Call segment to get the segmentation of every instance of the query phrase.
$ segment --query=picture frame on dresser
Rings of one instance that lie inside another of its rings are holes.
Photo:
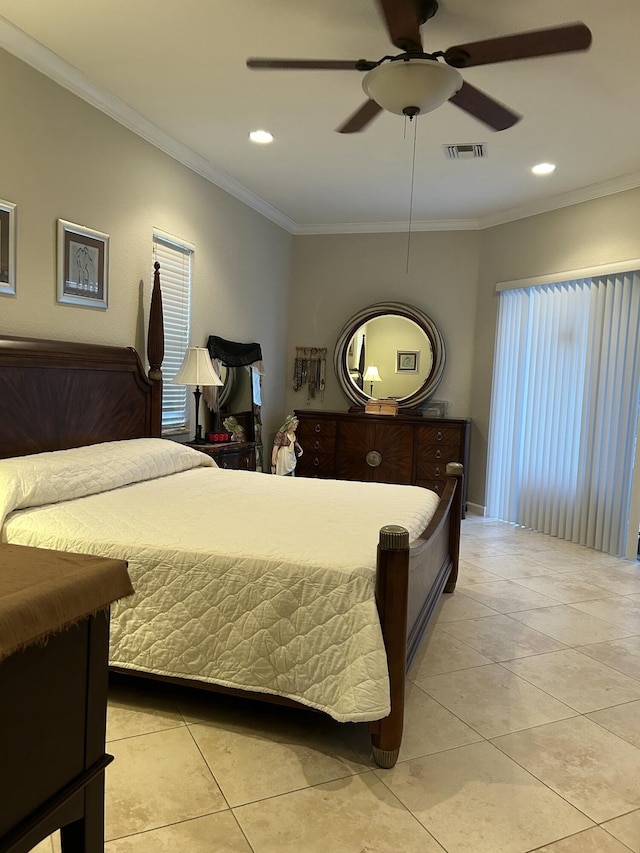
[[[63,220],[58,218],[57,231],[57,303],[107,310],[108,306],[108,261],[109,235],[99,231]]]
[[[9,295],[16,295],[16,247],[17,243],[16,234],[16,204],[11,202],[0,199],[0,294]]]

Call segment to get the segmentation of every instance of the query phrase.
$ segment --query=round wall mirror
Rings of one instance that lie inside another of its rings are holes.
[[[339,335],[334,354],[334,364],[338,380],[347,397],[360,406],[370,399],[395,398],[402,407],[415,407],[426,401],[435,391],[442,377],[445,361],[445,348],[443,339],[433,321],[422,311],[412,306],[400,303],[387,302],[376,304],[362,310],[348,321]]]

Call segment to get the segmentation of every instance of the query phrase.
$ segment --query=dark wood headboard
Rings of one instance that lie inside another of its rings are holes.
[[[0,336],[0,458],[64,449],[107,441],[161,435],[163,331],[159,273],[159,264],[156,264],[148,336],[149,377],[145,372],[137,352],[132,348],[4,336]]]

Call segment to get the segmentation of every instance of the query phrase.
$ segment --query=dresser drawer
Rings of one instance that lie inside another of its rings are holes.
[[[423,464],[433,464],[446,465],[447,462],[460,462],[462,461],[460,448],[458,444],[451,445],[437,444],[418,444],[417,453],[418,471]]]
[[[461,431],[458,427],[454,427],[442,425],[443,426],[431,426],[419,427],[417,439],[419,447],[426,445],[451,445],[459,448],[461,443]]]
[[[449,458],[445,461],[432,463],[426,463],[419,461],[417,469],[417,480],[428,480],[432,481],[439,480],[444,480],[446,477],[446,470],[447,462],[456,461],[455,459]]]
[[[444,489],[446,482],[446,477],[439,480],[433,480],[421,479],[417,478],[416,481],[416,485],[430,490],[434,492],[439,495],[441,495]]]
[[[310,477],[333,478],[335,474],[335,456],[333,452],[329,453],[317,453],[308,450],[303,447],[304,452],[303,456],[299,458],[296,468],[296,474],[299,476]]]
[[[335,445],[336,439],[335,435],[317,434],[316,433],[304,434],[298,431],[298,440],[305,453],[316,454],[335,454]]]
[[[333,419],[324,419],[309,417],[305,417],[299,419],[299,425],[297,433],[300,444],[304,447],[303,440],[306,442],[312,440],[331,438],[335,441],[336,431],[336,421]]]

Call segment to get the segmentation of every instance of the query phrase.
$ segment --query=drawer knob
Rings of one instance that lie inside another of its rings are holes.
[[[441,471],[439,467],[436,467],[435,471],[435,475],[436,477],[440,477],[441,475]]]
[[[320,433],[321,429],[321,425],[318,423],[317,423],[314,428],[316,433]]]
[[[319,450],[320,448],[320,442],[318,441],[317,440],[314,444],[314,449]]]
[[[313,461],[313,465],[316,467],[318,467],[320,465],[320,461],[318,457],[315,457]]]
[[[379,466],[382,463],[383,459],[382,455],[377,451],[370,451],[366,456],[366,462],[370,467],[375,468]]]
[[[438,431],[437,435],[436,437],[438,441],[441,441],[443,437],[443,435],[441,431]]]
[[[437,449],[435,453],[435,457],[436,459],[440,459],[442,456],[442,452],[439,450],[441,449]]]

